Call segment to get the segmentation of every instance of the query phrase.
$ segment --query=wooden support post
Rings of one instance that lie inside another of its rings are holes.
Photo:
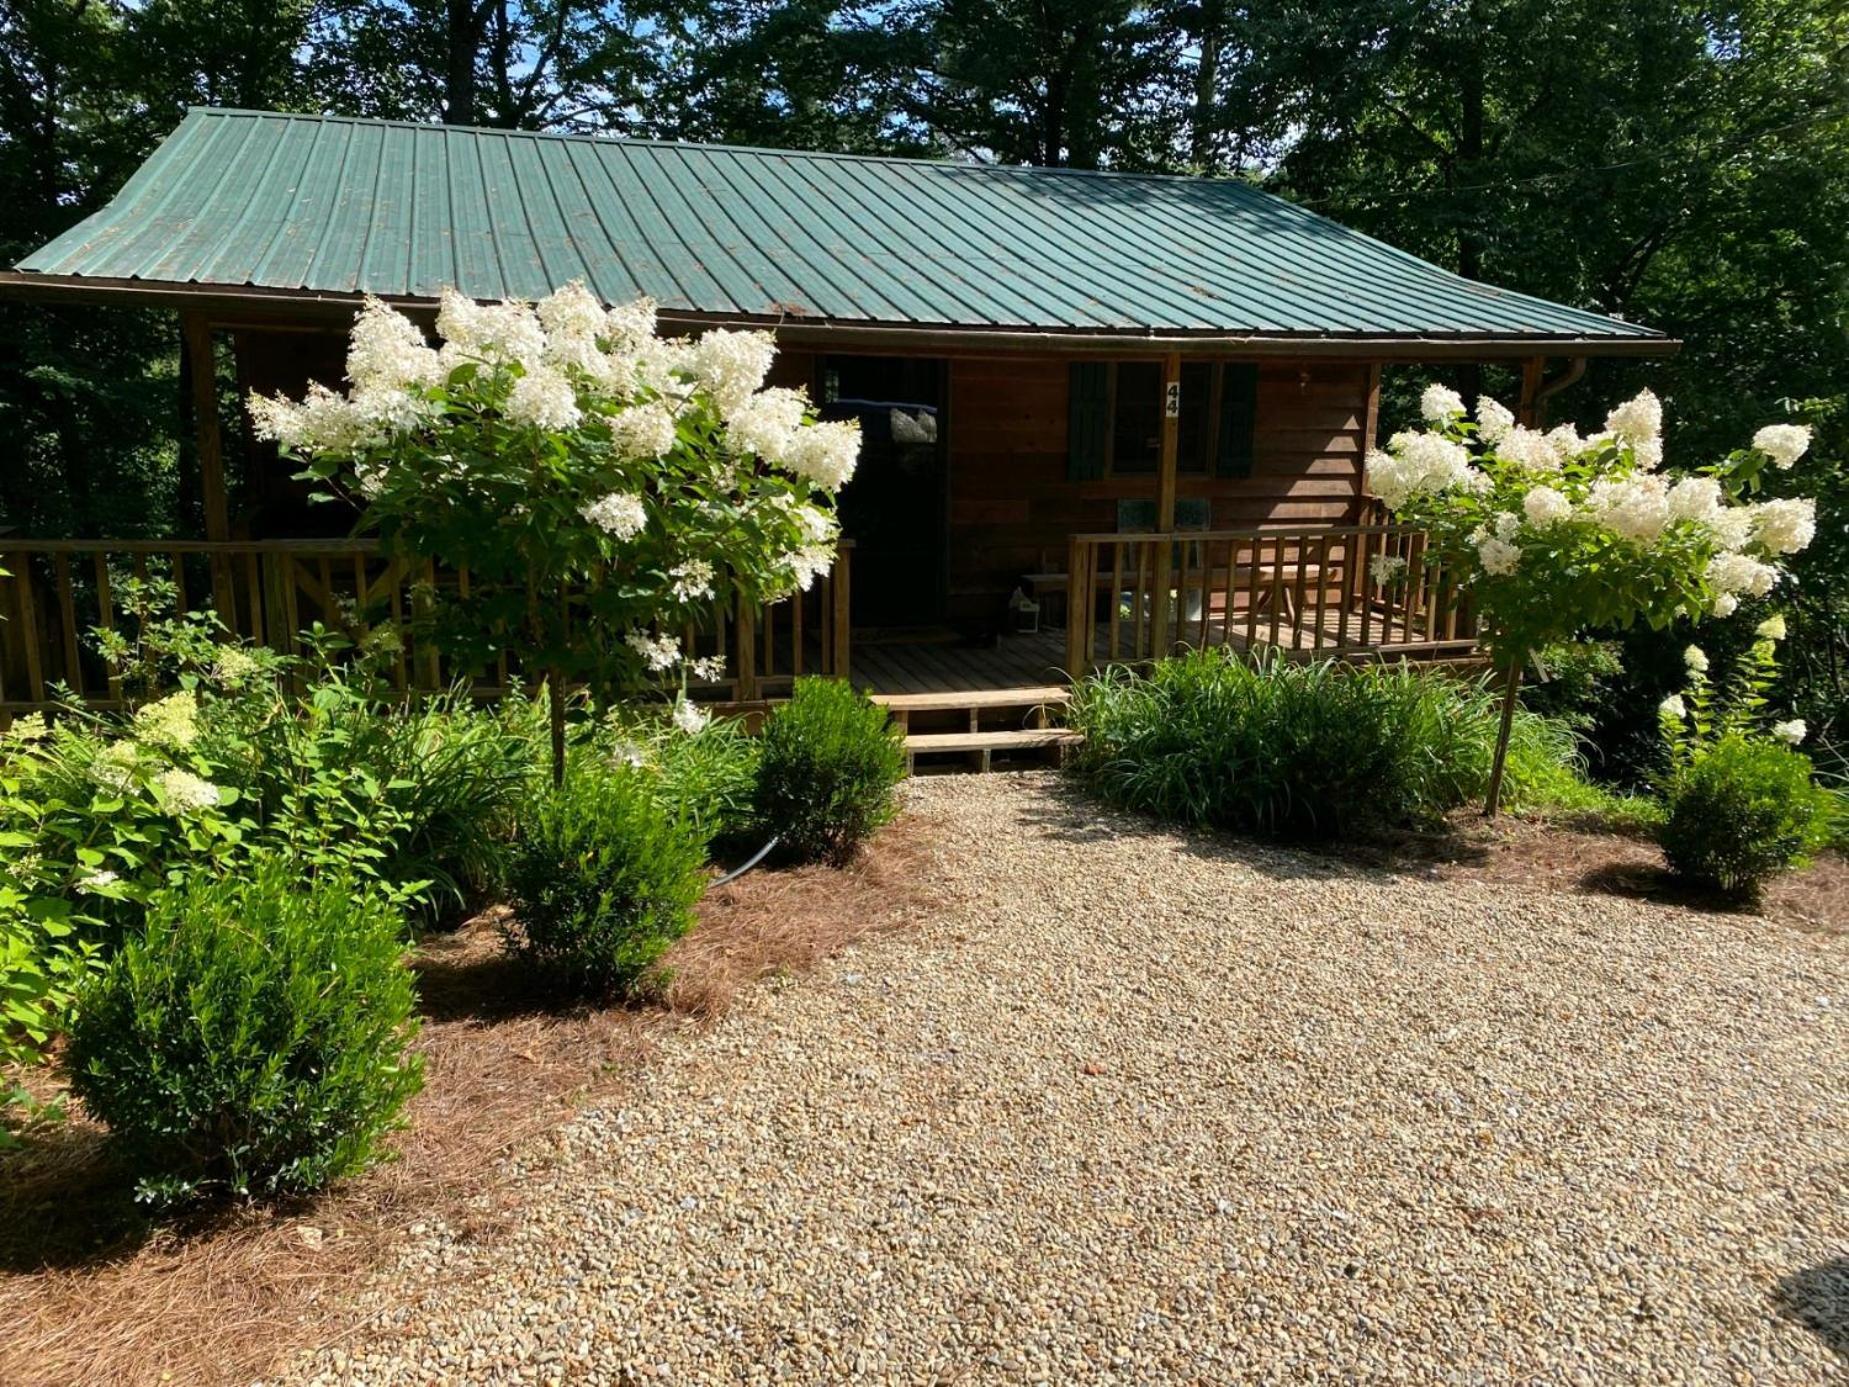
[[[1524,359],[1520,397],[1516,414],[1518,423],[1531,428],[1540,426],[1541,392],[1545,372],[1546,358],[1537,356]]]
[[[206,539],[221,543],[229,540],[229,512],[223,464],[222,434],[219,423],[216,366],[210,322],[202,313],[188,312],[182,315],[182,333],[191,383],[196,445]],[[214,605],[220,619],[229,630],[236,630],[237,616],[231,578],[218,554],[210,559]]]
[[[1368,368],[1367,398],[1361,443],[1363,462],[1356,470],[1354,508],[1350,524],[1363,524],[1369,509],[1365,484],[1365,457],[1376,445],[1378,436],[1382,370],[1378,362]]]
[[[1157,532],[1167,534],[1174,530],[1176,513],[1180,398],[1180,355],[1171,352],[1164,360],[1164,402],[1157,488]],[[1151,641],[1151,656],[1160,660],[1168,655],[1171,641],[1171,573],[1174,555],[1171,543],[1156,544]]]
[[[830,634],[833,646],[834,676],[841,679],[851,679],[851,547],[844,545],[838,549],[833,569],[832,604]]]
[[[739,700],[748,702],[758,698],[758,686],[756,662],[756,609],[750,601],[741,597],[737,604],[735,621],[736,673]]]
[[[1090,671],[1090,636],[1092,613],[1090,588],[1081,585],[1088,582],[1089,576],[1086,572],[1086,547],[1075,534],[1069,538],[1067,566],[1066,637],[1066,672],[1072,680],[1083,679]]]

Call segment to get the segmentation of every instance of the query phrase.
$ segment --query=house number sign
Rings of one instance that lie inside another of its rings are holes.
[[[1179,418],[1181,410],[1181,385],[1179,381],[1168,381],[1165,388],[1165,414],[1167,418]]]

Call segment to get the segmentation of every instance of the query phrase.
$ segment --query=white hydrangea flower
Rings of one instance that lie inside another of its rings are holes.
[[[1615,481],[1603,480],[1594,483],[1587,497],[1587,509],[1601,524],[1622,538],[1638,544],[1651,544],[1660,536],[1670,519],[1666,481],[1657,475],[1639,475]]]
[[[1420,404],[1422,418],[1433,423],[1443,423],[1463,417],[1467,413],[1465,403],[1459,392],[1435,382],[1428,385],[1422,393]]]
[[[1808,727],[1803,719],[1796,718],[1774,723],[1770,730],[1772,737],[1794,747],[1803,742],[1808,734]]]
[[[1658,438],[1661,432],[1663,416],[1661,403],[1656,395],[1646,387],[1630,400],[1621,404],[1609,412],[1606,421],[1607,431],[1633,444]]]
[[[1386,504],[1389,510],[1397,510],[1412,496],[1472,485],[1473,474],[1467,450],[1461,444],[1432,433],[1404,431],[1390,437],[1386,451],[1372,450],[1366,460],[1366,487]]]
[[[97,893],[117,884],[121,879],[116,871],[106,868],[95,868],[84,873],[77,881],[76,885],[79,890],[89,893]]]
[[[1661,465],[1664,455],[1663,441],[1659,438],[1636,440],[1632,445],[1633,460],[1640,469],[1647,471],[1657,470]]]
[[[397,390],[426,387],[440,382],[445,374],[436,351],[429,346],[422,331],[409,318],[369,294],[364,300],[351,332],[347,357],[347,378],[357,389]]]
[[[688,667],[692,676],[699,681],[716,682],[724,678],[726,667],[726,658],[722,653],[689,661]]]
[[[683,338],[649,337],[637,343],[634,349],[637,378],[651,389],[676,399],[684,398],[690,391],[684,379],[693,373],[693,343]]]
[[[757,393],[730,414],[726,423],[726,441],[734,451],[756,455],[772,465],[783,464],[810,408],[808,397],[800,390],[773,387]]]
[[[1739,599],[1731,593],[1721,593],[1716,596],[1711,606],[1711,614],[1718,618],[1726,618],[1732,616],[1739,606]]]
[[[549,348],[568,342],[594,341],[605,330],[606,314],[601,302],[579,279],[574,279],[539,301],[535,309],[535,314],[548,339]]]
[[[1683,654],[1684,665],[1694,674],[1706,674],[1710,667],[1710,660],[1706,653],[1698,646],[1691,644],[1685,650]]]
[[[585,520],[621,541],[632,539],[645,528],[647,521],[646,507],[641,497],[632,494],[613,492],[581,507],[580,513]]]
[[[784,556],[782,565],[789,573],[796,589],[808,591],[817,579],[829,573],[835,561],[836,554],[832,545],[811,545],[799,547]]]
[[[197,738],[198,705],[196,696],[192,690],[180,690],[136,710],[133,720],[136,737],[146,742],[172,749],[184,749],[193,745]]]
[[[1767,554],[1786,555],[1798,552],[1809,546],[1816,533],[1816,511],[1814,498],[1781,498],[1764,502],[1752,508],[1753,539]]]
[[[702,334],[693,347],[690,364],[693,377],[706,388],[723,417],[727,417],[745,405],[762,384],[775,356],[775,341],[770,333],[758,331],[736,331],[717,329]]]
[[[478,355],[490,361],[516,362],[530,369],[542,366],[546,351],[545,333],[532,306],[519,301],[476,305],[467,346]]]
[[[825,491],[834,492],[852,478],[858,459],[860,444],[860,430],[857,421],[827,421],[804,426],[794,433],[779,465]]]
[[[1563,493],[1549,486],[1537,485],[1529,490],[1523,500],[1524,513],[1531,525],[1538,529],[1543,529],[1566,520],[1572,515],[1572,503]]]
[[[1766,425],[1756,432],[1753,439],[1753,447],[1768,456],[1776,467],[1787,470],[1808,451],[1812,438],[1811,426],[1787,424]]]
[[[793,506],[790,512],[806,543],[811,545],[832,544],[839,535],[838,522],[833,514],[816,506],[804,503]]]
[[[1719,481],[1709,477],[1683,477],[1670,486],[1665,499],[1669,518],[1673,521],[1693,521],[1710,527],[1723,508],[1723,497]]]
[[[602,331],[605,337],[620,349],[633,351],[645,341],[654,338],[657,328],[657,306],[653,298],[641,297],[631,303],[610,308],[606,314]]]
[[[1778,580],[1778,569],[1741,553],[1729,551],[1717,554],[1710,559],[1705,575],[1710,585],[1720,593],[1731,594],[1744,593],[1758,598],[1770,593]]]
[[[1544,436],[1558,463],[1565,463],[1587,450],[1594,440],[1585,439],[1580,436],[1576,427],[1570,423],[1564,423],[1548,431]]]
[[[1559,471],[1561,458],[1549,436],[1524,426],[1516,425],[1506,431],[1496,444],[1496,451],[1505,459],[1533,471],[1550,472]]]
[[[1477,417],[1479,424],[1479,437],[1491,445],[1497,444],[1507,436],[1515,426],[1515,415],[1505,406],[1489,396],[1480,396],[1477,401]]]
[[[689,701],[684,694],[678,698],[672,713],[672,720],[679,730],[688,735],[696,735],[705,729],[710,721],[710,713]]]
[[[170,768],[155,777],[154,786],[161,804],[167,811],[176,815],[184,815],[215,806],[221,801],[221,792],[216,785],[184,769]]]
[[[1687,716],[1687,705],[1680,694],[1672,694],[1662,699],[1658,706],[1659,716],[1680,721]]]
[[[302,446],[304,440],[305,412],[300,406],[280,395],[271,397],[252,391],[248,397],[247,406],[254,436],[260,440],[274,442],[287,452]]]
[[[1787,625],[1783,615],[1776,613],[1762,621],[1756,628],[1756,636],[1761,639],[1775,642],[1783,640],[1787,637]]]
[[[660,400],[618,411],[609,418],[613,444],[619,455],[636,458],[660,458],[674,449],[678,437],[677,422],[672,409]]]
[[[1508,541],[1493,534],[1484,534],[1478,541],[1477,546],[1479,561],[1485,572],[1493,576],[1512,574],[1518,567],[1522,552],[1521,548]]]
[[[710,562],[695,559],[678,564],[669,570],[669,576],[674,579],[671,590],[675,600],[682,602],[690,602],[710,598],[713,594],[714,567]]]
[[[547,365],[530,368],[514,383],[505,407],[505,417],[517,424],[552,431],[571,429],[581,421],[582,415],[573,386],[565,375]]]
[[[136,787],[135,773],[140,763],[140,749],[131,741],[124,739],[112,743],[102,749],[92,761],[89,770],[91,777],[107,790],[123,794]]]
[[[1370,559],[1369,568],[1370,581],[1378,588],[1386,588],[1393,584],[1408,569],[1408,563],[1405,558],[1395,555],[1377,554]]]
[[[1740,550],[1748,544],[1752,536],[1754,517],[1752,508],[1747,506],[1723,506],[1707,519],[1706,524],[1718,547],[1724,550]]]
[[[671,668],[682,659],[680,643],[671,636],[653,636],[642,630],[632,630],[626,637],[626,643],[640,655],[648,669],[657,672]]]

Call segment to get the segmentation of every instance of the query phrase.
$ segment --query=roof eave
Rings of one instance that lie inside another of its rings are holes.
[[[817,317],[758,315],[662,309],[660,320],[673,325],[770,329],[785,343],[866,350],[991,352],[1059,354],[1120,353],[1208,353],[1260,357],[1334,357],[1414,361],[1515,359],[1538,356],[1668,357],[1680,350],[1681,341],[1645,331],[1621,335],[1419,333],[1262,333],[1127,327],[1118,329],[853,322]],[[160,308],[197,312],[226,327],[275,328],[341,324],[365,296],[361,293],[74,276],[0,269],[0,295],[20,299]],[[434,298],[387,295],[386,301],[416,315],[435,311]]]

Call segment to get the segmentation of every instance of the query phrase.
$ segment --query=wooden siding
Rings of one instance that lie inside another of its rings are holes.
[[[1068,361],[1055,359],[953,358],[949,377],[951,616],[969,624],[1000,621],[1002,601],[1026,573],[1064,567],[1068,537],[1076,532],[1114,530],[1119,499],[1156,497],[1156,477],[1145,475],[1069,481],[1066,456]],[[1374,376],[1367,364],[1267,363],[1260,367],[1253,475],[1230,479],[1184,473],[1178,479],[1178,496],[1208,499],[1214,529],[1280,524],[1334,524],[1356,520]]]

